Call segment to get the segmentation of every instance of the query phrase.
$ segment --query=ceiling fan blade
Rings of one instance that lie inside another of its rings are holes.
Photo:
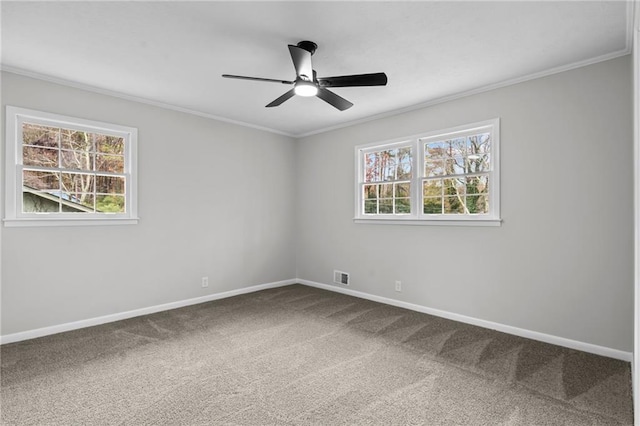
[[[313,81],[313,73],[311,57],[312,56],[311,52],[294,45],[288,45],[291,57],[298,77],[305,76],[304,80]]]
[[[343,111],[353,106],[353,103],[350,102],[325,88],[319,87],[318,92],[316,96],[335,107],[341,111]]]
[[[237,75],[223,74],[222,77],[227,78],[239,79],[246,80],[261,81],[278,83],[285,84],[289,84],[289,85],[294,83],[293,81],[289,81],[273,79],[255,77],[241,76]]]
[[[369,73],[371,74],[348,75],[344,76],[326,77],[317,79],[318,83],[321,87],[342,87],[365,86],[383,86],[387,84],[387,77],[385,73]]]
[[[281,105],[281,104],[295,95],[295,93],[293,89],[291,89],[284,94],[267,105],[265,106],[268,107],[273,107]]]

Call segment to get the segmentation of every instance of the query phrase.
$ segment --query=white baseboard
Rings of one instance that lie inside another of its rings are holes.
[[[267,283],[219,293],[148,307],[77,321],[46,327],[0,336],[0,344],[6,344],[45,336],[78,329],[150,314],[202,303],[206,302],[277,287],[294,284],[298,282],[295,278],[282,281]]]
[[[302,279],[289,279],[204,296],[108,315],[5,335],[0,337],[0,344],[7,344],[97,325],[197,304],[254,292],[298,283],[309,286],[349,295],[411,310],[457,321],[552,344],[599,355],[631,362],[633,358],[632,353],[546,334],[453,313],[363,292]]]
[[[569,339],[484,320],[453,313],[384,297],[370,294],[345,288],[302,279],[298,279],[297,282],[306,285],[331,291],[345,294],[390,305],[449,319],[526,338],[603,356],[630,362],[634,358],[632,353]]]

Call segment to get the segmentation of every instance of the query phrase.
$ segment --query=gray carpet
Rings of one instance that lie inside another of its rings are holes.
[[[630,363],[575,351],[340,294],[299,285],[292,285],[85,329],[1,346],[1,421],[8,425],[408,425],[607,425],[632,424]]]

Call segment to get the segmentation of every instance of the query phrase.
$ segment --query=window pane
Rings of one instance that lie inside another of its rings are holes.
[[[487,195],[475,195],[466,197],[467,209],[470,214],[487,214],[489,211],[488,193]]]
[[[106,194],[124,194],[125,186],[125,180],[123,177],[107,176],[102,176],[98,175],[96,178],[96,192]]]
[[[379,202],[379,213],[382,214],[392,214],[393,212],[393,200],[391,199],[380,199]]]
[[[91,171],[94,169],[93,166],[95,154],[87,151],[72,151],[62,150],[61,153],[61,166],[66,169],[81,170]]]
[[[425,162],[425,176],[429,177],[434,176],[440,176],[445,174],[445,169],[444,167],[445,161],[441,160],[435,161],[429,161]]]
[[[393,196],[393,184],[383,184],[379,186],[380,190],[379,194],[380,198],[392,198]]]
[[[44,190],[59,190],[60,186],[60,173],[54,172],[23,170],[23,185],[31,189]]]
[[[364,195],[365,199],[376,199],[377,197],[377,189],[378,185],[365,185],[364,188]]]
[[[61,129],[61,147],[64,149],[89,152],[90,151],[94,151],[93,144],[93,134],[86,132],[77,130],[69,129]]]
[[[364,205],[365,209],[364,212],[366,214],[377,214],[377,200],[373,199],[375,200],[365,200]]]
[[[445,173],[448,175],[453,175],[464,174],[466,169],[465,164],[465,157],[456,157],[449,159],[445,160]]]
[[[125,213],[125,200],[124,196],[120,195],[96,195],[96,210],[100,212],[111,213]]]
[[[444,214],[465,214],[463,199],[459,197],[455,196],[445,196],[443,200],[443,208]]]
[[[484,194],[488,193],[489,184],[488,180],[488,176],[482,175],[483,176],[466,177],[466,190],[467,194]]]
[[[55,149],[27,146],[23,146],[23,165],[47,167],[58,167],[58,160],[59,150]]]
[[[391,181],[401,179],[405,179],[411,176],[411,158],[412,156],[410,147],[405,147],[366,153],[364,156],[365,163],[364,164],[365,182],[372,182]]]
[[[444,191],[444,195],[464,195],[466,191],[466,178],[464,177],[457,178],[443,179]]]
[[[381,152],[369,153],[366,155],[365,178],[365,182],[378,182],[390,179],[389,178],[389,167],[390,155],[389,151],[379,151]]]
[[[383,151],[381,158],[381,167],[382,173],[381,180],[385,181],[394,180],[396,177],[396,171],[397,149],[387,151]]]
[[[124,155],[124,139],[119,137],[95,134],[96,142],[96,152],[103,153],[115,155]]]
[[[423,207],[423,212],[426,214],[442,214],[442,197],[428,197],[424,198]]]
[[[481,133],[483,134],[474,135],[467,138],[467,149],[468,155],[479,154],[486,154],[490,152],[490,133]]]
[[[468,158],[470,165],[470,173],[476,173],[490,170],[490,156],[491,142],[490,133],[481,133],[483,134],[474,135],[467,138],[467,146]]]
[[[442,181],[439,179],[434,179],[432,180],[428,180],[424,181],[423,186],[423,194],[425,197],[434,196],[440,196],[442,193]]]
[[[399,184],[395,184],[395,196],[398,197],[410,197],[410,183],[397,183]]]
[[[59,147],[60,129],[58,128],[28,123],[23,123],[22,127],[23,145],[32,145],[36,146],[57,148]]]
[[[94,191],[94,175],[90,174],[72,173],[61,173],[62,184],[62,188],[64,192],[71,193],[86,193]]]
[[[93,210],[94,206],[95,199],[95,195],[91,193],[72,193],[70,194],[63,194],[63,199],[71,203],[79,205],[77,207],[70,206],[69,211],[86,211],[86,209],[80,209],[83,207]],[[64,204],[63,206],[63,211],[66,211]]]
[[[364,156],[364,161],[365,165],[364,169],[364,178],[365,182],[375,182],[380,180],[379,177],[380,173],[379,169],[379,165],[377,161],[377,157],[375,153],[365,153]]]
[[[399,198],[395,199],[395,213],[398,214],[410,214],[411,210],[410,199],[406,198]]]
[[[480,155],[472,155],[467,158],[468,169],[468,173],[478,173],[490,171],[490,154],[482,154]]]
[[[398,149],[398,163],[396,177],[399,180],[403,180],[410,179],[412,175],[412,160],[411,149],[412,148],[408,147]]]
[[[490,133],[484,133],[467,137],[456,138],[443,141],[431,142],[425,144],[425,177],[433,176],[470,173],[476,173],[490,170]]]
[[[429,160],[433,161],[447,157],[447,151],[445,142],[441,141],[437,142],[432,142],[425,144],[425,160]]]
[[[22,213],[47,212],[54,212],[56,213],[60,211],[60,203],[55,197],[51,197],[48,193],[25,191],[23,191],[22,208]]]
[[[124,157],[119,155],[114,155],[96,154],[96,162],[95,171],[104,171],[114,173],[124,173]]]
[[[489,197],[488,199],[489,185],[488,176],[482,175],[483,176],[468,177],[466,184],[467,192],[466,203],[467,209],[470,214],[485,214],[489,212]]]
[[[449,139],[443,142],[444,152],[445,157],[457,157],[465,155],[467,149],[467,142],[465,137],[459,138]]]

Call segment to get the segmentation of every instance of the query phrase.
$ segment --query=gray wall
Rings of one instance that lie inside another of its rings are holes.
[[[351,273],[351,289],[520,328],[625,351],[632,351],[633,301],[633,233],[632,82],[630,56],[617,59],[443,103],[434,106],[302,139],[297,144],[297,258],[298,278],[331,285],[334,268]],[[494,227],[410,226],[354,224],[354,146],[490,119],[501,118],[501,196],[503,225]],[[403,293],[394,292],[394,280],[402,280]]]
[[[2,74],[2,103],[137,127],[139,131],[139,225],[114,227],[0,228],[2,263],[1,335],[6,335],[295,277],[331,285],[333,268],[351,273],[351,289],[489,321],[625,351],[632,351],[633,255],[631,64],[629,56],[295,141],[290,138],[10,74]],[[354,224],[354,146],[488,119],[501,118],[502,168],[502,227],[401,226]],[[199,277],[210,276],[210,287],[202,290]],[[403,293],[393,291],[394,280],[403,280]]]
[[[2,73],[2,118],[5,104],[137,127],[139,132],[139,224],[130,226],[78,227],[0,228],[2,259],[2,335],[132,310],[295,277],[295,261],[293,232],[294,160],[294,140],[287,137],[19,76],[9,73]],[[205,290],[200,284],[201,276],[209,276],[210,284]]]

